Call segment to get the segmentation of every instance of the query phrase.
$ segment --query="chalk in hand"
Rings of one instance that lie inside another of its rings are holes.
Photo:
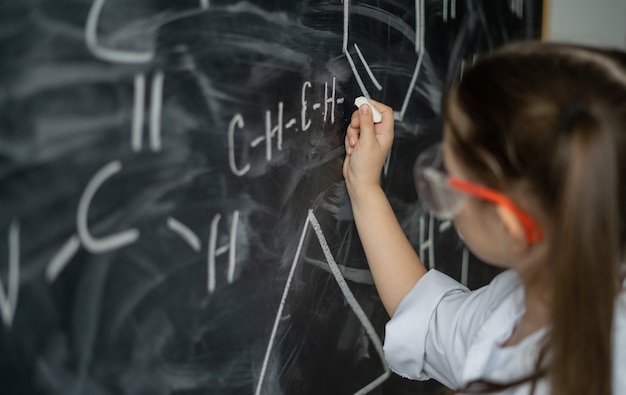
[[[365,97],[361,96],[356,98],[354,104],[358,107],[359,107],[364,104],[367,104],[371,109],[374,123],[380,123],[382,120],[382,115],[378,109]]]

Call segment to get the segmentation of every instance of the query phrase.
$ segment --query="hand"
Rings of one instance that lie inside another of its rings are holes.
[[[381,172],[390,150],[393,142],[393,128],[394,124],[393,111],[390,107],[370,99],[370,101],[383,114],[381,123],[374,124],[371,111],[368,105],[364,104],[357,110],[353,112],[350,124],[347,130],[345,141],[346,156],[343,168],[343,173],[351,198],[359,190],[373,186],[379,186]]]

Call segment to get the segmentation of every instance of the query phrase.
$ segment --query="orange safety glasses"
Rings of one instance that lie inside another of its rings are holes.
[[[436,144],[420,154],[414,167],[414,178],[420,202],[435,216],[444,220],[450,220],[459,213],[467,200],[468,196],[473,196],[503,207],[511,211],[520,222],[525,232],[527,241],[532,244],[541,240],[542,234],[540,227],[532,217],[500,192],[477,184],[448,176],[444,167],[441,144]]]

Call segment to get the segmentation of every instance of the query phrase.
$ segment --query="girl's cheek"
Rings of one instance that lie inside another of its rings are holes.
[[[469,222],[472,219],[468,219],[469,213],[467,212],[469,207],[469,202],[466,202],[463,207],[457,215],[453,218],[452,222],[461,240],[465,240],[464,233],[467,233],[468,220]]]

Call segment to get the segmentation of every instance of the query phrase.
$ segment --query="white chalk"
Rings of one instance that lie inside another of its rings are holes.
[[[372,111],[373,119],[374,123],[380,123],[382,120],[382,115],[378,109],[365,97],[361,96],[356,98],[354,102],[355,106],[359,107],[364,104],[368,104]]]

